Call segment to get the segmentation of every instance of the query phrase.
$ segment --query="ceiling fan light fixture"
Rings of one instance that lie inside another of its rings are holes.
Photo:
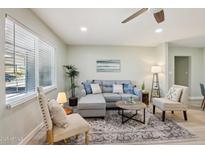
[[[161,8],[153,8],[149,9],[147,8],[143,8],[139,10],[127,18],[120,23],[124,23],[122,24],[129,22],[131,20],[132,20],[142,14],[148,10],[151,12],[151,15],[152,13],[155,19],[158,24],[164,21],[165,19],[164,14],[164,10]]]
[[[164,11],[162,10],[158,12],[153,14],[155,18],[155,20],[158,22],[156,23],[160,23],[164,21]]]

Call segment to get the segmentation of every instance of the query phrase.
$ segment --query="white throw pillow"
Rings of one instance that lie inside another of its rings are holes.
[[[182,92],[182,88],[175,87],[171,87],[168,92],[168,93],[166,97],[170,100],[178,102],[180,101],[181,94]]]
[[[113,84],[113,93],[123,94],[121,93],[123,93],[123,85],[117,84]]]
[[[55,125],[59,127],[65,128],[68,127],[67,115],[66,114],[63,108],[56,100],[53,99],[48,102],[48,106],[50,113],[52,116],[52,120]]]
[[[100,84],[91,84],[92,93],[94,94],[98,94],[103,92],[102,91],[99,85]]]

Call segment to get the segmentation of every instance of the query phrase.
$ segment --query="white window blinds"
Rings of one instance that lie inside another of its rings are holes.
[[[26,28],[20,24],[9,17],[6,17],[5,24],[5,79],[6,85],[5,89],[6,93],[6,98],[8,99],[17,97],[25,97],[25,95],[34,93],[36,90],[36,86],[40,86],[44,87],[53,86],[54,82],[54,48],[45,42],[41,40],[35,35]]]
[[[5,70],[6,90],[7,98],[26,93],[33,92],[35,91],[35,37],[29,32],[25,30],[15,23],[8,19],[6,19],[5,32]]]
[[[53,70],[52,65],[53,67],[52,63],[54,62],[52,62],[53,56],[52,58],[53,53],[52,55],[54,49],[46,43],[40,40],[39,41],[38,43],[39,47],[39,56],[40,54],[39,59],[39,85],[45,87],[45,86],[49,86],[52,85],[52,77],[53,79],[52,73],[53,75],[52,70]]]

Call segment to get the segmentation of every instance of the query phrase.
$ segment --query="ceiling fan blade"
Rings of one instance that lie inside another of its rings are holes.
[[[158,22],[156,23],[160,23],[164,21],[165,20],[164,13],[163,9],[161,10],[160,11],[153,14],[155,18],[155,20]]]
[[[126,23],[136,17],[148,10],[148,8],[143,8],[141,9],[127,18],[120,23]]]

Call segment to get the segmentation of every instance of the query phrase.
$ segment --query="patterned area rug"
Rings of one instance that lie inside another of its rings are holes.
[[[165,143],[171,141],[183,141],[195,138],[195,135],[192,134],[187,130],[178,125],[177,123],[169,119],[164,122],[161,121],[161,115],[154,115],[147,111],[146,114],[146,124],[144,124],[131,120],[126,123],[121,124],[121,117],[116,110],[108,110],[105,119],[99,118],[86,118],[90,125],[91,125],[91,129],[89,133],[89,144],[146,144]],[[84,135],[80,135],[77,141],[75,137],[70,138],[69,144],[84,144]],[[140,113],[134,118],[142,118]],[[60,142],[56,144],[64,144],[64,142]],[[131,114],[133,113],[127,112],[125,114]]]

